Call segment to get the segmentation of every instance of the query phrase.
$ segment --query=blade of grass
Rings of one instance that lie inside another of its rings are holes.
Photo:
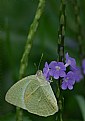
[[[84,121],[85,121],[85,101],[84,97],[77,95],[76,98],[80,108],[83,118]]]

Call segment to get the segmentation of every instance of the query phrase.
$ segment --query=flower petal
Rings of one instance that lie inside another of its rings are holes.
[[[73,66],[71,67],[76,68],[76,62],[74,58],[69,57],[69,58],[71,62],[70,66]]]
[[[67,74],[63,71],[61,69],[59,72],[59,76],[61,77],[65,77],[66,75]]]
[[[50,69],[49,72],[50,76],[53,76],[54,75],[54,71],[56,70]]]
[[[61,87],[64,91],[65,90],[67,89],[67,83],[63,81]]]
[[[45,62],[45,67],[48,68],[49,68],[49,66],[47,62]]]
[[[43,72],[44,74],[47,73],[47,68],[43,68]]]
[[[49,64],[49,68],[54,68],[54,70],[56,65],[57,67],[58,63],[55,61],[53,61]]]
[[[45,76],[46,80],[49,80],[50,77],[49,72],[49,66],[47,62],[46,61],[45,66],[43,69],[43,75]]]
[[[53,77],[55,78],[53,79],[59,79],[59,71],[54,71]]]
[[[74,73],[71,71],[70,70],[67,74],[67,76],[73,80],[74,80]]]
[[[56,74],[54,77],[54,79],[59,79],[59,75]]]
[[[60,70],[64,70],[65,72],[66,68],[63,62],[58,62],[58,66],[62,69]]]
[[[50,75],[48,74],[47,73],[46,80],[49,81]]]
[[[69,56],[67,52],[65,56],[66,57],[66,61],[64,62],[66,62],[65,67],[69,66],[69,65],[74,68],[76,68],[76,63],[75,59]]]
[[[68,88],[70,90],[74,89],[73,88],[73,85],[70,85],[69,83]]]
[[[65,58],[68,59],[69,58],[68,51],[65,55]]]

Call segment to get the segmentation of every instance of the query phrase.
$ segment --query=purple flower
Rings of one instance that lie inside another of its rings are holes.
[[[69,71],[65,77],[64,76],[63,81],[61,87],[63,90],[66,90],[67,88],[71,90],[73,89],[73,86],[75,82],[74,73],[71,71]]]
[[[50,76],[49,71],[49,69],[50,71],[49,66],[47,62],[45,62],[45,67],[43,69],[43,73],[47,81],[48,79],[49,81]]]
[[[49,74],[55,78],[56,79],[58,79],[60,77],[64,77],[66,75],[65,72],[66,68],[63,62],[59,62],[53,61],[49,64],[50,72],[49,70]]]
[[[83,76],[80,68],[78,67],[74,68],[76,69],[72,68],[71,69],[74,74],[75,81],[78,82],[82,79],[83,79]]]
[[[85,59],[83,59],[82,62],[83,73],[85,74]]]
[[[65,56],[66,57],[66,61],[64,62],[66,62],[65,67],[68,67],[69,65],[73,68],[76,68],[76,63],[75,59],[70,57],[67,52]]]

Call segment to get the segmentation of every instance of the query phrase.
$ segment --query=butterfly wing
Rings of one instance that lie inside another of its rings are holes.
[[[26,109],[26,107],[24,103],[24,94],[27,86],[30,85],[30,81],[35,78],[35,75],[31,75],[33,76],[29,76],[24,78],[16,83],[10,88],[6,94],[5,99],[6,101],[12,104],[21,108]]]
[[[30,112],[34,114],[38,114],[37,115],[46,117],[52,115],[58,111],[57,101],[55,97],[51,87],[49,83],[49,81],[48,83],[42,75],[42,79],[40,76],[40,78],[36,76],[35,80],[34,81],[34,82],[31,81],[30,85],[28,85],[25,91],[24,99],[26,107],[29,113]]]
[[[49,82],[47,82],[45,78],[43,77],[45,76],[30,75],[32,76],[29,76],[25,78],[24,78],[13,85],[8,91],[5,98],[7,102],[8,102],[14,105],[24,109],[28,110],[28,112],[39,115],[40,116],[44,116],[44,117],[52,115],[58,111],[57,101],[55,97]]]

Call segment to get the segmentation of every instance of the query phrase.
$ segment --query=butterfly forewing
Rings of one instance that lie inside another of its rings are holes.
[[[29,76],[24,78],[16,83],[10,88],[6,94],[5,99],[6,101],[16,106],[20,107],[24,109],[26,109],[26,107],[24,103],[24,94],[27,86],[30,85],[30,81],[35,78],[35,75],[31,75],[33,76]]]

